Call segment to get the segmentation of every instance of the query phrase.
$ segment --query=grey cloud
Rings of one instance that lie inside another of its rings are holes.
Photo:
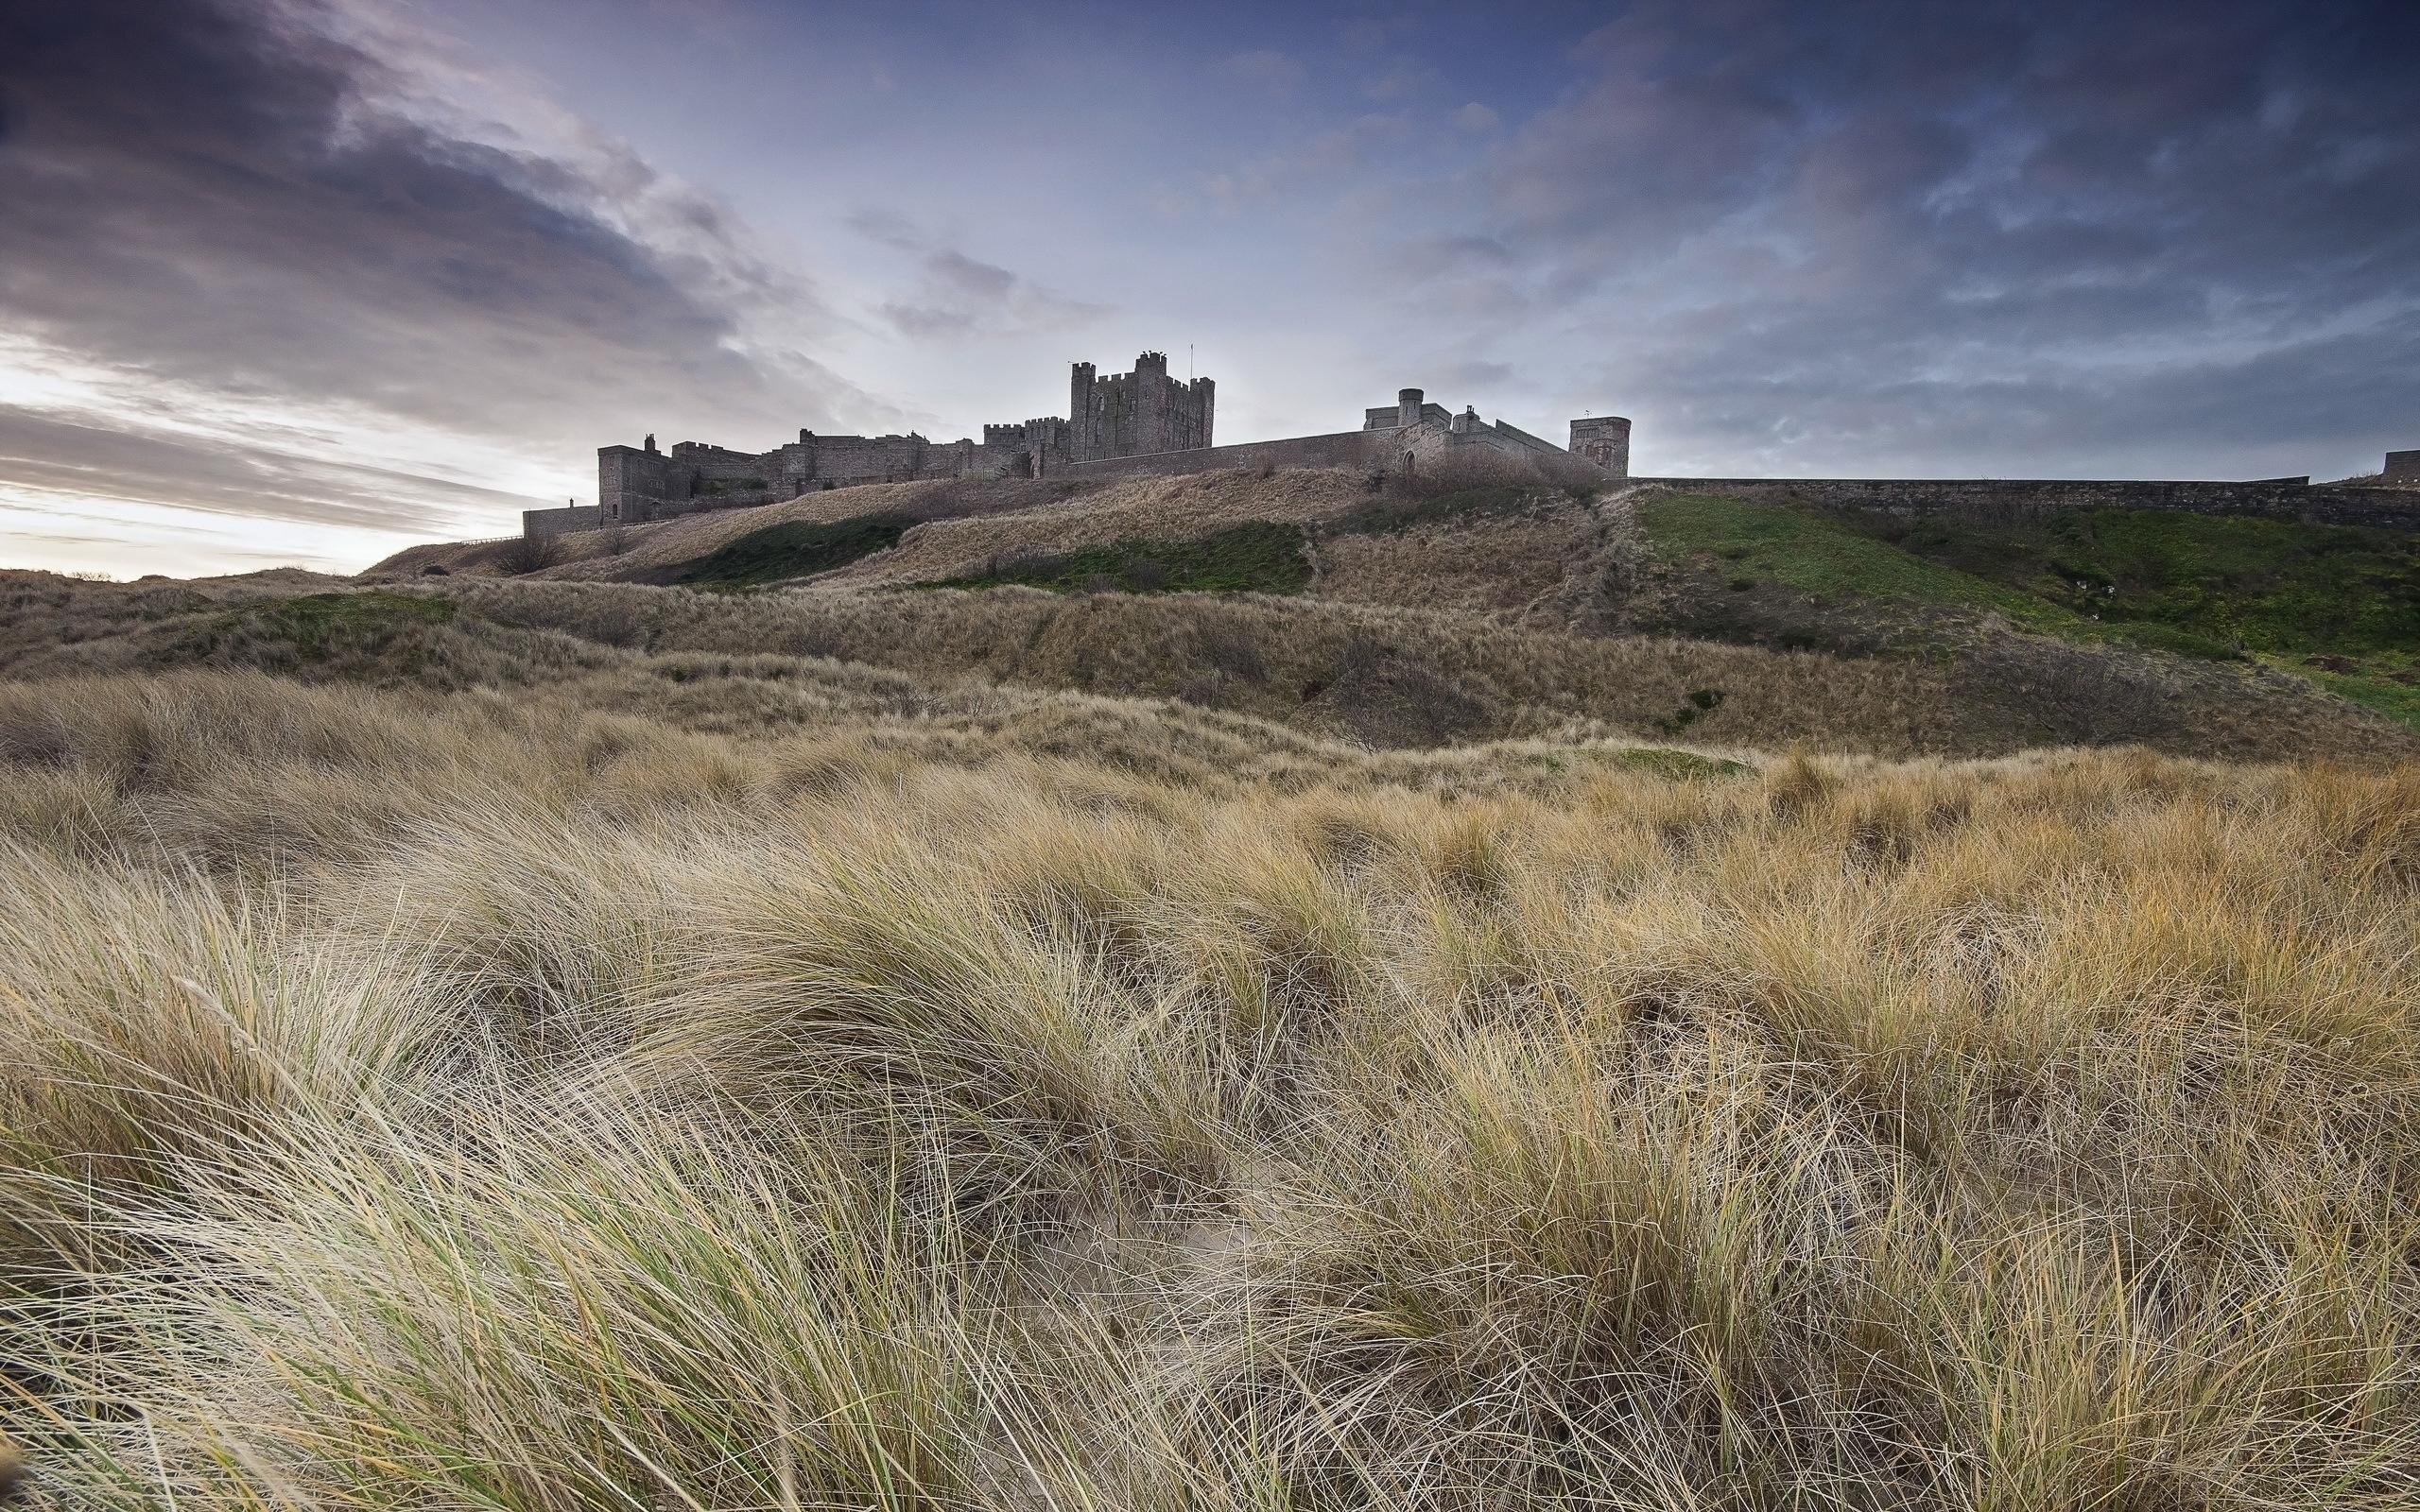
[[[357,528],[444,530],[469,510],[518,510],[555,502],[389,470],[336,462],[250,440],[216,438],[131,426],[119,419],[80,421],[0,405],[0,471],[12,482],[70,499],[130,500],[218,514]]]
[[[1413,129],[1409,111],[1366,113],[1280,152],[1270,154],[1229,171],[1209,176],[1203,184],[1213,204],[1225,211],[1309,188],[1330,186],[1334,180],[1362,172],[1384,146],[1403,141]]]
[[[906,218],[889,211],[869,211],[851,217],[850,226],[883,245],[921,254],[916,286],[904,298],[881,304],[880,312],[901,335],[916,339],[955,340],[1011,333],[1079,328],[1110,313],[1112,307],[1065,299],[1006,268],[979,261],[953,248],[936,244]]]
[[[1987,4],[1950,10],[1906,1],[1824,8],[1791,0],[1650,0],[1593,35],[1581,50],[1594,81],[1510,137],[1483,172],[1467,178],[1461,231],[1388,256],[1443,289],[1487,285],[1547,340],[1583,329],[1606,355],[1586,363],[1598,391],[1667,428],[1640,438],[1718,462],[1889,468],[2066,467],[2082,456],[2251,465],[2290,439],[2323,454],[2420,429],[2420,378],[2409,325],[2420,313],[2420,125],[2408,82],[2420,68],[2420,13],[2384,6]],[[1502,247],[1495,266],[1471,252]]]
[[[19,331],[89,364],[261,404],[341,402],[436,428],[579,449],[651,418],[730,414],[786,425],[818,421],[842,385],[804,356],[750,357],[749,312],[779,309],[795,323],[816,319],[814,292],[753,254],[721,206],[660,180],[628,153],[575,155],[453,135],[386,104],[408,92],[404,60],[377,59],[337,38],[320,0],[22,0],[0,9],[0,309]],[[65,465],[55,458],[19,458],[17,470]]]

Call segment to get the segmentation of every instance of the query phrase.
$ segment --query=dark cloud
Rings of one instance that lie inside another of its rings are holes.
[[[374,57],[314,0],[18,0],[0,9],[0,307],[15,333],[94,369],[259,404],[348,404],[428,429],[576,447],[634,425],[640,413],[735,414],[812,423],[834,383],[809,363],[752,356],[744,327],[752,309],[813,318],[812,294],[752,255],[725,212],[606,144],[538,147],[499,128],[484,141],[409,108],[411,59]],[[376,509],[366,493],[338,490],[332,510]],[[12,468],[67,467],[78,455],[14,460]],[[203,494],[225,479],[205,465],[193,489]]]
[[[1594,381],[1643,418],[1642,449],[1691,452],[1700,462],[1963,471],[2071,468],[2082,455],[2224,469],[2288,439],[2325,453],[2420,432],[2420,378],[2411,329],[2420,311],[2420,9],[2354,4],[1833,4],[1768,0],[1648,0],[1589,37],[1579,51],[1592,81],[1517,132],[1467,185],[1470,211],[1453,232],[1400,241],[1395,267],[1469,291],[1502,318],[1589,328],[1605,349]]]

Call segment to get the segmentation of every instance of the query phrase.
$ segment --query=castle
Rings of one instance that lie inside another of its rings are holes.
[[[614,445],[599,448],[597,505],[525,512],[525,535],[539,536],[640,524],[704,510],[757,506],[852,485],[954,477],[1109,477],[1141,473],[1181,473],[1232,467],[1420,469],[1446,453],[1480,448],[1517,457],[1577,459],[1616,479],[1627,475],[1630,421],[1614,416],[1574,421],[1568,451],[1504,423],[1426,403],[1421,389],[1403,389],[1395,404],[1367,409],[1359,430],[1224,447],[1214,444],[1215,384],[1206,377],[1184,382],[1169,376],[1165,353],[1146,351],[1128,373],[1099,376],[1090,362],[1071,365],[1068,415],[983,426],[983,438],[935,443],[920,435],[822,436],[802,429],[796,441],[756,455],[690,440],[660,452],[651,435],[642,446]]]
[[[524,512],[524,533],[533,537],[646,523],[700,511],[762,505],[857,484],[972,476],[1094,478],[1198,472],[1229,468],[1346,468],[1371,472],[1432,472],[1447,457],[1476,451],[1593,471],[1609,480],[1665,484],[1739,497],[1776,497],[1824,507],[1876,507],[1909,513],[1969,509],[1999,516],[2092,506],[2289,516],[2323,523],[2420,528],[2420,450],[2388,453],[2379,487],[2310,486],[2308,477],[2228,481],[1633,477],[1629,471],[1632,421],[1613,415],[1572,421],[1567,449],[1467,409],[1457,415],[1414,388],[1401,389],[1395,404],[1369,407],[1357,430],[1221,447],[1214,442],[1215,384],[1170,378],[1165,354],[1146,352],[1129,373],[1100,377],[1089,362],[1071,366],[1068,415],[984,426],[982,441],[933,442],[919,435],[820,437],[803,430],[797,441],[757,455],[688,440],[661,453],[654,442],[599,448],[597,505]]]

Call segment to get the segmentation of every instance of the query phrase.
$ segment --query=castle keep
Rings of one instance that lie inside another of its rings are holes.
[[[1402,389],[1396,404],[1367,409],[1360,430],[1225,447],[1214,444],[1215,384],[1208,377],[1183,381],[1170,377],[1165,353],[1146,352],[1131,372],[1099,377],[1091,362],[1071,365],[1068,415],[983,426],[983,438],[937,443],[919,435],[821,436],[802,429],[796,441],[755,454],[688,440],[660,452],[652,435],[641,445],[599,448],[597,505],[525,512],[525,534],[536,536],[645,523],[706,510],[756,506],[857,484],[969,476],[1111,476],[1199,472],[1229,467],[1417,469],[1446,454],[1475,447],[1517,457],[1582,459],[1615,478],[1627,475],[1630,421],[1614,416],[1573,421],[1569,451],[1503,423],[1426,402],[1420,389]]]

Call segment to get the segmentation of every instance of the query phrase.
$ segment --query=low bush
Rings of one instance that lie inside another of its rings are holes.
[[[739,537],[682,570],[677,580],[688,586],[713,590],[732,590],[833,570],[891,546],[918,521],[899,514],[875,514],[823,523],[792,520]]]
[[[1062,553],[1030,553],[992,558],[977,574],[919,584],[929,588],[974,588],[1016,584],[1062,592],[1115,590],[1131,593],[1190,592],[1293,593],[1311,579],[1301,528],[1264,521],[1235,525],[1196,541],[1129,540],[1102,547],[1084,547]]]

